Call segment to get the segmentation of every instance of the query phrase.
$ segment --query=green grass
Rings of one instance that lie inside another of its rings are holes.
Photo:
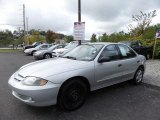
[[[17,49],[0,49],[0,53],[1,53],[14,52],[21,52],[23,50]]]

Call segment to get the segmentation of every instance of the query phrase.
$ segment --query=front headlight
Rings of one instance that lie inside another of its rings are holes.
[[[33,77],[26,77],[22,82],[23,85],[32,86],[41,86],[45,85],[48,81],[41,78]]]

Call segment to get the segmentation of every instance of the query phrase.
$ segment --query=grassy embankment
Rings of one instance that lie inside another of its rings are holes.
[[[21,52],[23,50],[21,49],[0,49],[0,53],[15,52]]]

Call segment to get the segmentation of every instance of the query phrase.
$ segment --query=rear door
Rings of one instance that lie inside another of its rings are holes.
[[[117,45],[121,55],[121,64],[123,64],[123,69],[124,67],[123,71],[123,75],[122,77],[123,81],[127,80],[132,79],[135,73],[135,72],[137,69],[139,65],[139,62],[141,61],[137,60],[137,55],[132,49],[127,46],[123,44],[118,44],[120,45]]]

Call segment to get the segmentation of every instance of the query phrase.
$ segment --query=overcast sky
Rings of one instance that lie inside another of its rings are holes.
[[[22,5],[24,2],[26,9],[26,17],[28,17],[29,21],[29,29],[35,29],[46,30],[50,29],[56,32],[60,32],[64,34],[69,34],[73,35],[73,23],[77,21],[78,21],[77,14],[78,0],[0,0],[0,30],[5,29],[17,29],[17,27],[15,27],[7,25],[3,25],[1,24],[22,25],[23,18],[22,17]],[[137,14],[139,14],[139,11],[147,12],[150,11],[157,10],[157,15],[153,20],[152,24],[160,23],[160,0],[81,0],[82,4],[82,19],[86,24],[86,39],[89,39],[93,33],[100,34],[104,33],[105,32],[109,34],[113,32],[117,32],[122,30],[126,31],[127,29],[127,25],[131,23],[132,21],[132,15]]]

